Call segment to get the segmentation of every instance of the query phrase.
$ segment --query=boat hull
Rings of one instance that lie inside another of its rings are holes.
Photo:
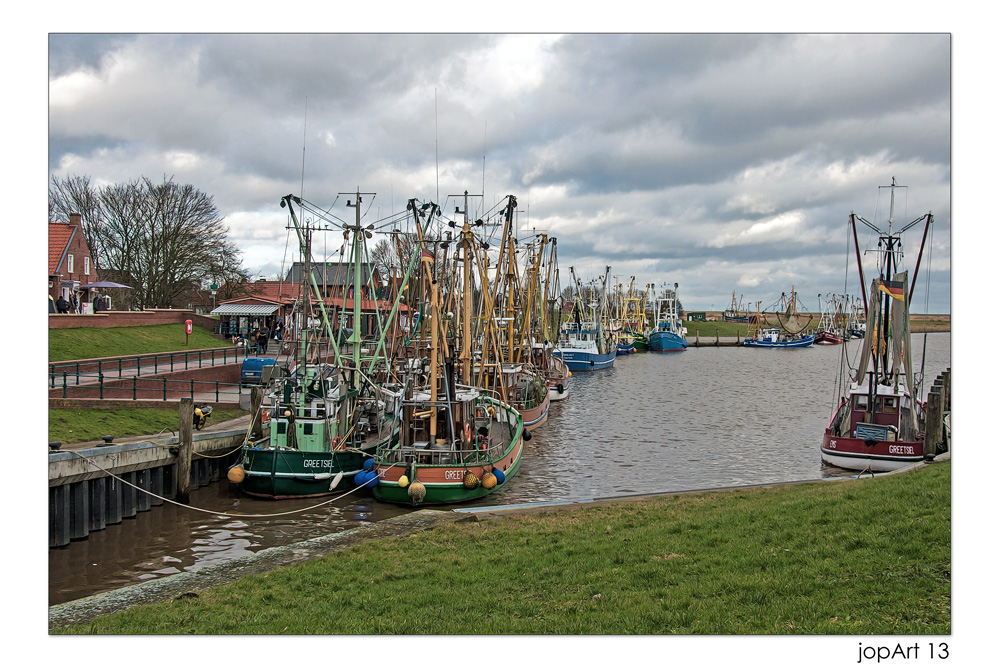
[[[552,353],[563,359],[570,371],[587,371],[611,368],[617,355],[613,352],[606,354],[595,353],[569,349],[557,349]]]
[[[425,494],[422,500],[417,502],[410,498],[408,488],[415,480],[409,479],[407,487],[399,485],[400,478],[407,473],[406,465],[377,460],[375,466],[379,481],[372,491],[376,501],[407,505],[426,505],[459,504],[482,498],[505,487],[518,472],[523,450],[525,429],[521,420],[511,416],[511,425],[516,425],[509,444],[500,457],[489,462],[478,462],[464,465],[423,463],[415,464],[415,478],[425,487]],[[501,470],[506,480],[487,490],[480,482],[474,489],[467,488],[463,482],[466,473],[471,472],[481,480],[486,471]]]
[[[546,379],[550,401],[560,401],[568,398],[571,377],[571,373],[568,367],[561,359],[552,357],[552,372]]]
[[[760,340],[748,338],[743,341],[743,345],[749,347],[774,348],[802,348],[811,346],[814,342],[815,336],[810,335],[798,340],[784,341],[774,341]]]
[[[315,497],[329,495],[341,490],[354,489],[354,477],[362,468],[366,459],[375,453],[375,444],[365,449],[354,451],[322,452],[304,452],[296,450],[278,450],[256,446],[244,446],[242,465],[245,479],[239,484],[240,491],[252,496],[278,500],[283,499]],[[338,485],[331,486],[338,473],[342,473]]]
[[[816,334],[815,339],[815,344],[840,344],[844,342],[844,338],[830,331],[822,331]]]
[[[637,348],[635,341],[628,343],[618,343],[616,346],[616,355],[626,355],[630,354],[635,353]]]
[[[649,351],[679,351],[687,349],[689,345],[686,339],[674,333],[661,331],[650,333],[648,341]]]
[[[836,437],[829,427],[824,434],[821,450],[822,460],[830,465],[850,470],[881,472],[890,472],[924,461],[922,441],[901,441],[867,440],[849,437]]]
[[[525,428],[532,431],[546,423],[548,416],[551,399],[547,386],[542,403],[534,407],[523,409],[517,409],[521,415]]]

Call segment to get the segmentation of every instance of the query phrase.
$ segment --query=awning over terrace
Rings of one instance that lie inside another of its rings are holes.
[[[241,316],[265,316],[273,313],[280,308],[280,305],[274,304],[237,304],[222,304],[211,311],[210,315]]]

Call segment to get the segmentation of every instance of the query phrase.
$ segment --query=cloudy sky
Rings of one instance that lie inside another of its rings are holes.
[[[294,192],[344,218],[354,215],[341,192],[377,192],[366,219],[374,221],[404,208],[407,198],[438,201],[454,213],[456,195],[468,190],[479,215],[509,194],[517,196],[521,236],[543,231],[557,238],[563,286],[572,265],[583,278],[598,275],[606,264],[621,281],[677,283],[686,309],[724,309],[735,295],[765,308],[794,286],[807,309],[819,308],[819,293],[861,293],[856,268],[848,262],[848,216],[852,211],[885,228],[889,201],[877,193],[893,179],[908,188],[896,198],[896,226],[933,212],[933,243],[924,260],[915,301],[915,312],[951,312],[952,37],[946,33],[867,34],[66,34],[52,33],[48,41],[48,168],[50,176],[87,175],[98,184],[148,177],[191,184],[213,196],[251,273],[273,278],[293,258],[280,197]],[[906,236],[907,263],[915,261],[923,227],[918,224]],[[862,226],[858,240],[870,248],[876,239]],[[332,238],[326,252],[340,253]]]

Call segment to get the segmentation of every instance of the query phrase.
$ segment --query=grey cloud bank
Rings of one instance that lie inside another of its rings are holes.
[[[897,221],[907,222],[931,210],[935,218],[929,270],[925,262],[914,303],[916,312],[951,312],[951,37],[946,34],[750,34],[282,35],[250,34],[64,35],[49,36],[49,173],[89,175],[97,183],[168,175],[214,196],[250,271],[273,277],[292,257],[279,198],[292,191],[324,207],[354,188],[379,193],[369,214],[377,218],[402,208],[409,197],[440,201],[467,190],[489,207],[508,193],[518,197],[521,232],[544,231],[559,238],[559,259],[567,283],[570,264],[583,276],[598,274],[607,263],[623,281],[679,283],[686,309],[724,309],[734,292],[767,306],[794,285],[808,307],[817,306],[816,294],[861,292],[855,270],[847,264],[847,219],[851,210],[881,225],[888,208],[875,194],[894,177],[909,189],[897,204]],[[914,262],[921,235],[912,229],[905,245],[908,263]]]

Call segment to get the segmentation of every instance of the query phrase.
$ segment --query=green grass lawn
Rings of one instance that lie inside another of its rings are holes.
[[[97,440],[106,435],[112,435],[117,438],[142,435],[155,435],[166,429],[176,434],[179,428],[179,409],[174,405],[168,408],[88,409],[58,408],[50,408],[48,412],[49,422],[49,442],[58,441],[67,444]],[[249,412],[237,409],[221,409],[212,411],[208,423],[216,423],[237,418]]]
[[[231,342],[214,336],[209,329],[195,326],[191,335],[186,338],[182,324],[165,324],[151,326],[102,328],[48,329],[48,357],[50,362],[83,359],[214,348],[231,347]]]
[[[443,525],[403,537],[380,540],[164,603],[135,608],[54,632],[82,634],[417,634],[427,635],[562,634],[568,635],[695,634],[905,634],[949,634],[951,630],[951,470],[948,462],[906,473],[875,478],[704,493]]]

